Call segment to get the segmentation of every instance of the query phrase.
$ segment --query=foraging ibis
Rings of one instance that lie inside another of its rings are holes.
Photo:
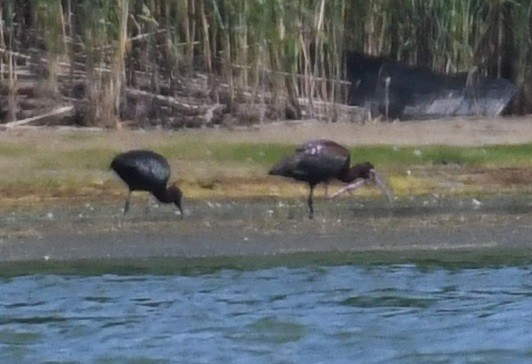
[[[333,141],[324,139],[310,140],[296,148],[295,153],[284,159],[270,169],[269,174],[274,175],[292,178],[298,181],[307,182],[310,188],[307,202],[309,207],[310,212],[309,217],[312,218],[314,213],[313,204],[313,192],[316,185],[320,183],[325,183],[325,194],[327,198],[327,186],[330,181],[335,179],[348,184],[348,185],[330,197],[332,198],[344,192],[349,192],[369,182],[375,183],[387,197],[392,204],[393,196],[371,163],[367,162],[350,167],[350,155],[347,149]]]
[[[115,171],[122,180],[128,185],[129,191],[124,208],[124,215],[129,210],[132,191],[145,191],[149,192],[159,201],[163,203],[174,203],[179,210],[183,219],[182,198],[182,191],[174,184],[167,187],[167,183],[170,176],[170,167],[166,159],[159,154],[148,150],[132,150],[117,155],[111,162],[110,168]]]

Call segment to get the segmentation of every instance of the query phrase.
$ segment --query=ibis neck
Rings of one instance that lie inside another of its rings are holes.
[[[168,192],[166,188],[163,188],[153,191],[153,195],[156,197],[159,202],[164,203],[169,203],[170,201]]]
[[[354,181],[358,178],[362,178],[362,176],[358,168],[354,167],[352,167],[348,169],[340,176],[339,180],[342,182],[346,183],[350,183]]]

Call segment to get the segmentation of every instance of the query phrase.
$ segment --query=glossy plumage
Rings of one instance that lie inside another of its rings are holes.
[[[110,166],[128,186],[129,192],[124,209],[124,215],[128,212],[130,204],[131,191],[145,191],[149,192],[159,201],[163,203],[174,203],[181,213],[181,217],[183,217],[183,212],[181,204],[182,196],[182,192],[175,184],[168,187],[166,186],[170,176],[170,167],[166,159],[159,154],[148,150],[131,150],[117,155],[112,161]]]
[[[270,169],[269,174],[293,178],[299,181],[303,181],[313,185],[327,181],[343,174],[349,168],[350,156],[347,150],[333,141],[320,139],[307,142],[297,147],[294,154],[289,156]]]
[[[325,183],[327,196],[327,184],[334,179],[350,184],[336,193],[331,197],[334,197],[343,192],[350,191],[359,187],[367,182],[372,182],[376,183],[391,201],[392,197],[390,192],[376,172],[374,167],[370,162],[363,163],[350,167],[350,155],[347,149],[333,141],[324,139],[318,139],[309,141],[297,147],[295,153],[282,160],[270,169],[269,174],[292,178],[299,181],[308,182],[310,189],[308,200],[308,204],[310,212],[310,218],[312,218],[314,213],[313,204],[313,191],[316,185],[320,183]]]

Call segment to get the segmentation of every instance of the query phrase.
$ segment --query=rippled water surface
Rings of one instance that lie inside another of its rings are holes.
[[[342,266],[277,267],[254,270],[220,270],[190,274],[146,275],[42,275],[18,276],[0,279],[0,362],[176,362],[191,363],[238,362],[288,363],[295,362],[433,363],[462,362],[489,363],[509,363],[532,362],[532,266],[478,268],[406,265]]]

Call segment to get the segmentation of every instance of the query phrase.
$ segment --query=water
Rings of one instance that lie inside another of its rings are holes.
[[[390,363],[532,363],[532,265],[481,267],[474,268],[439,265],[366,265],[350,264],[337,266],[311,265],[300,267],[278,267],[246,270],[224,269],[184,273],[131,275],[120,274],[70,275],[44,274],[0,278],[0,362],[91,362],[276,363]]]

